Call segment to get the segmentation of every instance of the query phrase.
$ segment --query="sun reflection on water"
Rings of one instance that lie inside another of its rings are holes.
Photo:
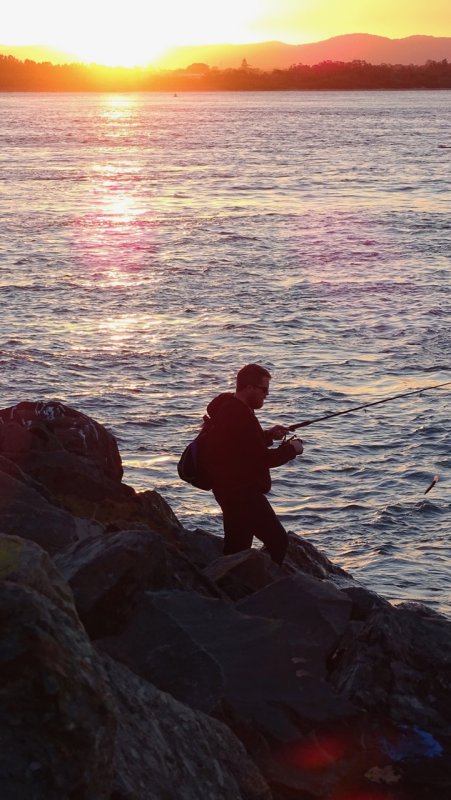
[[[128,119],[135,115],[137,109],[139,104],[137,96],[133,95],[125,95],[127,96],[113,94],[104,96],[104,108],[102,112],[102,117],[113,120]]]
[[[153,215],[144,208],[134,185],[135,176],[127,163],[113,165],[107,164],[97,165],[93,171],[92,197],[87,199],[94,212],[76,220],[77,234],[74,247],[82,272],[87,272],[104,286],[109,288],[130,287],[138,282],[137,273],[147,275],[157,250],[156,227]]]

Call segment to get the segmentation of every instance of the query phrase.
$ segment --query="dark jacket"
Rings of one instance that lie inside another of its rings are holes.
[[[270,469],[286,463],[296,457],[296,453],[291,444],[285,443],[274,449],[269,449],[272,444],[271,436],[263,431],[253,410],[230,393],[223,393],[216,397],[206,408],[210,418],[205,457],[208,473],[211,480],[213,491],[252,489],[267,493],[271,487]]]

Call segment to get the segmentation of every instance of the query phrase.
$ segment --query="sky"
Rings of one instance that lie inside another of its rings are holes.
[[[451,5],[450,0],[361,0],[219,0],[127,0],[120,3],[116,0],[21,0],[16,2],[6,2],[1,14],[0,41],[2,46],[45,45],[70,54],[78,60],[113,65],[133,66],[151,63],[167,50],[178,45],[229,43],[233,44],[273,40],[294,44],[318,41],[346,33],[369,33],[395,38],[419,34],[438,36],[451,36]]]

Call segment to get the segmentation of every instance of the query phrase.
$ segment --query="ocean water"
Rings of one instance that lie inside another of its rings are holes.
[[[217,393],[231,388],[238,367],[257,360],[273,372],[270,396],[259,415],[263,425],[298,422],[451,379],[450,257],[451,253],[451,92],[445,92],[138,94],[0,94],[0,190],[1,408],[25,400],[58,399],[103,422],[117,437],[128,483],[138,489],[157,488],[188,528],[203,527],[220,534],[222,523],[212,496],[181,484],[175,465],[181,450],[199,427],[207,402]],[[451,455],[450,388],[444,387],[312,425],[303,431],[305,456],[275,471],[271,501],[287,528],[307,538],[364,584],[393,601],[417,600],[451,615]],[[439,482],[424,495],[435,474]]]

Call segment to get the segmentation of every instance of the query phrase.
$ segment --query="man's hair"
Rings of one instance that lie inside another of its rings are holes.
[[[252,363],[241,368],[237,374],[236,379],[236,390],[239,391],[243,390],[248,385],[258,384],[263,376],[271,379],[271,375],[267,369],[257,364]]]

